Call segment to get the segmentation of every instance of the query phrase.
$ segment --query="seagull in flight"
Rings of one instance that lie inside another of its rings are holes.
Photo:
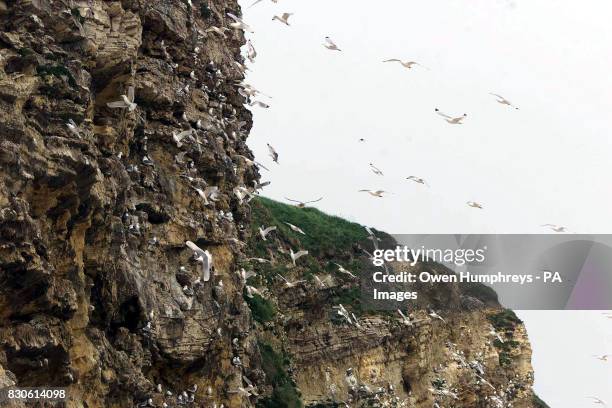
[[[374,174],[382,176],[384,175],[383,172],[372,163],[369,163],[369,165],[371,169]]]
[[[509,101],[500,95],[499,94],[491,93],[489,94],[495,97],[496,97],[496,101],[501,104],[509,106],[514,108],[514,109],[518,110],[519,108],[515,106]]]
[[[557,225],[553,224],[543,224],[542,227],[548,227],[553,231],[558,233],[567,232],[568,232],[567,228],[564,226]]]
[[[293,13],[284,13],[280,16],[274,15],[272,19],[272,21],[277,20],[282,23],[286,24],[287,26],[291,26],[290,25],[288,22],[289,17],[293,15]]]
[[[247,40],[247,57],[251,63],[254,63],[257,53],[251,41],[249,40]]]
[[[127,108],[130,113],[136,109],[137,105],[134,101],[135,99],[135,91],[133,86],[129,86],[128,89],[127,95],[120,95],[120,100],[112,102],[107,103],[108,108],[118,108],[122,109]]]
[[[230,30],[226,27],[222,27],[220,28],[216,26],[212,26],[205,30],[205,33],[215,33],[219,35],[225,39],[227,39],[227,34],[226,36],[225,32]]]
[[[479,209],[483,209],[483,207],[480,203],[473,201],[468,201],[467,204],[470,207]]]
[[[305,280],[300,280],[292,282],[289,281],[281,275],[277,273],[277,276],[281,278],[285,283],[285,285],[287,288],[291,288],[296,286],[301,283],[305,282]]]
[[[266,109],[270,108],[270,105],[258,100],[254,100],[250,102],[249,101],[249,106],[256,106],[261,108]]]
[[[410,180],[416,183],[428,186],[430,185],[422,178],[414,176],[410,176],[405,179]]]
[[[326,36],[325,39],[326,44],[323,44],[324,47],[330,50],[341,51],[329,36]]]
[[[275,163],[279,164],[278,160],[279,156],[279,155],[273,147],[269,144],[267,144],[268,150],[269,150],[269,154]]]
[[[306,235],[304,231],[300,228],[288,222],[285,222],[290,228],[293,231],[299,233],[303,235]]]
[[[207,251],[209,250],[204,251],[194,243],[191,241],[186,241],[185,243],[188,248],[192,250],[196,261],[200,264],[202,277],[202,280],[206,282],[210,280],[210,272],[212,265],[213,260],[212,255]]]
[[[248,7],[250,8],[263,1],[264,0],[257,0]],[[278,0],[270,0],[274,3],[278,3]]]
[[[297,203],[299,203],[295,205],[299,208],[305,208],[307,204],[318,202],[322,200],[323,198],[324,197],[320,197],[319,199],[308,201],[303,202],[298,200],[292,199],[285,197],[286,200]]]
[[[401,64],[404,67],[408,69],[412,69],[413,66],[416,65],[423,67],[422,65],[417,62],[413,61],[403,61],[399,59],[388,59],[383,61],[384,63],[389,62],[397,62]]]
[[[594,357],[601,361],[608,362],[608,358],[611,356],[607,355],[603,355],[599,356],[597,355],[592,356]]]
[[[588,398],[592,399],[594,404],[600,404],[606,406],[606,403],[598,397],[590,396],[586,398]]]
[[[346,269],[341,265],[337,263],[333,263],[338,267],[338,271],[341,273],[349,275],[352,278],[356,279],[357,277],[350,271]]]
[[[266,238],[269,233],[276,230],[278,228],[275,226],[271,226],[266,228],[259,227],[259,233],[263,240],[265,241],[267,240]]]
[[[443,117],[449,124],[462,124],[462,122],[467,116],[468,115],[464,113],[462,116],[457,117],[453,117],[446,114],[442,112],[437,108],[435,108],[435,112],[439,115]]]
[[[358,190],[358,192],[366,192],[370,194],[371,196],[376,197],[382,198],[383,196],[383,194],[387,193],[389,193],[383,190],[378,190],[372,191],[374,190],[361,189],[363,190]]]
[[[297,252],[294,253],[292,249],[290,247],[290,255],[293,265],[296,266],[296,261],[301,257],[308,254],[308,251],[306,250],[301,250]]]
[[[227,13],[227,16],[234,20],[234,22],[229,24],[231,28],[237,29],[241,29],[245,31],[250,33],[254,33],[254,32],[249,25],[248,25],[240,18],[231,13]]]

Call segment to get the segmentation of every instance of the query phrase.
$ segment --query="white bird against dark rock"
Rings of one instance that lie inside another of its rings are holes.
[[[212,266],[213,260],[212,255],[208,251],[203,250],[191,241],[186,241],[185,243],[193,252],[195,260],[200,264],[201,268],[201,276],[203,281],[205,282],[209,281],[210,277],[210,270]]]
[[[433,310],[431,310],[428,314],[430,317],[441,320],[442,322],[446,323],[446,321],[439,315]]]
[[[263,293],[256,288],[252,286],[248,285],[246,285],[247,295],[247,297],[252,298],[253,298],[255,294],[259,296],[264,297]]]
[[[250,40],[248,40],[247,43],[247,57],[251,63],[254,63],[257,55],[257,52],[254,46]]]
[[[288,222],[283,222],[288,225],[292,231],[299,233],[303,235],[306,235],[304,231],[300,228]]]
[[[291,288],[296,286],[300,284],[301,283],[305,282],[305,280],[300,280],[292,282],[289,281],[281,275],[277,273],[277,276],[281,278],[285,283],[285,285],[287,288]]]
[[[375,197],[382,198],[383,196],[383,194],[389,193],[389,192],[382,190],[375,190],[361,189],[363,190],[358,190],[358,192],[366,192],[372,196]]]
[[[383,172],[372,163],[369,163],[369,165],[371,169],[374,174],[382,176],[384,175]]]
[[[495,390],[495,388],[491,383],[481,376],[477,374],[475,374],[477,378],[479,378],[481,382],[488,386],[494,390]]]
[[[348,312],[342,304],[339,304],[339,306],[335,307],[337,315],[338,315],[346,319],[349,324],[353,324],[352,323],[351,317]]]
[[[462,122],[467,116],[468,115],[464,113],[462,116],[457,117],[453,117],[441,112],[438,108],[435,108],[435,112],[439,115],[443,117],[448,123],[453,124],[462,124]]]
[[[269,169],[260,163],[247,157],[243,155],[236,155],[239,157],[243,159],[247,165],[251,167],[253,166],[257,168],[262,168],[265,170],[269,171]]]
[[[326,287],[326,283],[325,285],[324,280],[322,280],[316,275],[314,275],[314,279],[316,284],[321,288],[325,288]],[[328,280],[329,277],[325,279],[326,280]]]
[[[410,176],[405,179],[410,180],[416,183],[424,185],[429,186],[427,182],[422,178],[414,176]]]
[[[182,147],[183,143],[183,139],[190,137],[193,133],[193,129],[188,129],[190,130],[185,130],[178,133],[177,133],[173,131],[172,133],[172,137],[178,148]]]
[[[278,160],[279,156],[279,155],[273,147],[272,147],[268,142],[267,145],[270,157],[274,160],[273,161],[279,164]]]
[[[491,328],[491,329],[488,334],[493,337],[494,337],[502,343],[504,343],[504,341],[502,337],[496,332],[494,328]]]
[[[480,203],[473,201],[468,201],[467,204],[470,207],[479,209],[483,209],[482,203],[481,205]]]
[[[286,24],[287,26],[291,26],[290,25],[288,22],[289,17],[293,15],[293,13],[284,13],[280,16],[274,15],[272,19],[272,21],[277,20],[282,23]]]
[[[264,109],[266,109],[270,108],[270,105],[258,100],[254,100],[248,103],[249,106],[255,106],[260,107]]]
[[[305,208],[306,205],[312,203],[318,202],[322,200],[323,198],[324,197],[320,197],[319,199],[308,201],[303,202],[298,200],[292,199],[285,197],[286,200],[297,203],[299,203],[295,205],[299,208]]]
[[[553,224],[543,224],[542,227],[547,227],[551,229],[553,231],[558,233],[567,232],[567,228],[564,226],[557,225]]]
[[[329,36],[326,36],[325,39],[325,44],[323,44],[324,47],[330,50],[332,50],[341,51]]]
[[[399,59],[386,59],[388,60],[383,60],[384,63],[389,62],[397,62],[401,64],[404,67],[408,69],[412,69],[413,66],[416,65],[423,67],[422,65],[417,62],[413,61],[403,61]]]
[[[237,30],[243,30],[247,32],[252,33],[254,32],[249,25],[245,23],[242,19],[231,13],[227,13],[227,16],[231,18],[234,22],[229,24],[230,26],[231,27]]]
[[[239,274],[242,280],[245,281],[252,277],[254,277],[258,275],[253,271],[247,271],[243,268],[241,268],[239,272]]]
[[[130,113],[136,109],[137,105],[134,101],[135,99],[135,91],[133,86],[129,86],[128,89],[127,95],[120,95],[120,100],[112,102],[107,103],[108,108],[120,108],[122,109],[127,108]]]
[[[266,263],[273,263],[270,260],[262,258],[253,257],[251,258],[247,258],[248,261],[255,261],[261,264]]]
[[[517,111],[519,108],[515,106],[509,101],[505,98],[500,95],[493,93],[491,93],[489,94],[495,97],[496,97],[496,101],[501,104],[502,104],[515,108]]]
[[[413,324],[407,316],[403,314],[403,312],[399,309],[397,309],[397,311],[401,317],[402,321],[402,323],[408,326],[412,326]]]
[[[296,263],[296,262],[299,258],[308,254],[308,251],[306,250],[299,250],[298,252],[294,253],[292,249],[290,249],[290,255],[292,262],[295,267]]]
[[[259,233],[263,240],[265,241],[267,240],[266,238],[269,233],[276,230],[278,228],[275,226],[271,226],[266,228],[259,227]]]
[[[74,119],[68,119],[68,120],[66,124],[67,127],[70,131],[72,133],[79,138],[81,138],[81,131],[79,127],[73,120]]]
[[[227,35],[225,33],[230,30],[229,29],[225,27],[222,27],[220,28],[216,26],[212,26],[205,30],[205,33],[215,33],[219,35],[225,39],[227,39]]]
[[[337,263],[333,263],[338,267],[338,271],[341,273],[348,275],[352,278],[356,279],[357,277],[350,271],[346,269],[341,265]]]

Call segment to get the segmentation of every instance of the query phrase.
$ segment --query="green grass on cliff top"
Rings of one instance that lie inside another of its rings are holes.
[[[322,256],[350,250],[354,244],[366,242],[367,238],[367,232],[363,226],[343,219],[339,217],[326,214],[314,208],[309,207],[303,208],[285,204],[263,197],[257,197],[252,202],[253,217],[252,228],[253,235],[258,237],[258,227],[276,225],[282,236],[293,237],[301,243],[303,249],[307,249],[313,256]],[[300,234],[291,230],[285,222],[289,222],[305,231],[306,235]],[[256,241],[261,243],[260,239]]]

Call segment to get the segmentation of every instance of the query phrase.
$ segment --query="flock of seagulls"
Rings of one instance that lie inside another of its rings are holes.
[[[453,125],[463,125],[469,115],[465,113],[458,115],[453,115],[442,112],[439,108],[435,108],[434,112],[442,118],[447,123]],[[412,70],[416,66],[429,70],[429,69],[417,61],[395,58],[383,59],[382,63],[395,63],[408,70]],[[496,102],[502,105],[518,110],[519,108],[503,96],[499,94],[491,92],[490,95],[494,97]],[[322,45],[328,50],[341,52],[342,50],[334,41],[331,37],[326,36]],[[290,27],[288,20],[294,14],[286,12],[272,17],[272,21],[278,21]],[[377,198],[382,198],[387,192],[383,190],[373,189],[362,189],[357,192],[366,192],[371,196]],[[467,206],[474,209],[482,210],[485,208],[483,204],[475,201],[468,201]],[[426,184],[422,177],[411,176],[406,179],[421,184]],[[269,149],[274,161],[278,164],[278,153],[268,144]],[[382,176],[382,171],[371,164],[369,165],[375,174]],[[556,232],[566,232],[564,228],[551,229]],[[256,106],[267,108],[270,105],[255,103]],[[257,0],[250,7],[260,3],[264,0]],[[360,138],[359,142],[365,142],[364,138]]]

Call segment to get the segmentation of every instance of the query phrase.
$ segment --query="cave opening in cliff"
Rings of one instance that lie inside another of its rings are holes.
[[[142,310],[139,304],[137,296],[131,297],[120,305],[117,318],[111,325],[111,332],[114,333],[121,327],[125,327],[131,332],[135,332],[139,327],[142,314]]]

